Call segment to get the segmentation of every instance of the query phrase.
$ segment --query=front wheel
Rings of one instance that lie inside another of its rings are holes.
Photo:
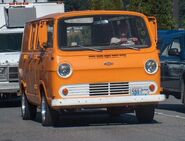
[[[145,105],[147,106],[142,106],[136,107],[135,111],[137,119],[139,122],[140,123],[149,123],[153,121],[155,110],[155,106],[153,105]]]
[[[184,79],[181,83],[181,94],[182,104],[183,102],[185,106],[185,86]]]
[[[58,119],[58,115],[57,111],[54,110],[50,108],[46,100],[45,96],[42,96],[41,107],[41,111],[42,125],[45,126],[50,126],[54,125],[57,121]]]
[[[37,107],[33,105],[30,103],[29,102],[24,92],[22,95],[21,107],[21,111],[23,120],[31,120],[35,119],[37,111]]]

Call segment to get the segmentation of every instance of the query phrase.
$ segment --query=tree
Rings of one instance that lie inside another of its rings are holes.
[[[59,0],[62,1],[65,3],[65,11],[75,11],[82,10],[86,10],[90,9],[90,1],[92,0]],[[50,1],[58,1],[56,0],[47,0]]]
[[[185,28],[185,0],[179,0],[179,14],[180,20],[179,18],[180,22],[179,20],[180,27]]]
[[[91,0],[91,9],[96,10],[119,10],[123,9],[123,1],[121,0]]]
[[[131,10],[140,12],[145,14],[149,16],[155,16],[157,19],[158,23],[158,27],[161,29],[174,29],[176,25],[175,26],[175,22],[173,18],[173,1],[171,0],[155,0],[157,1],[149,0],[133,0],[128,3],[127,10]]]

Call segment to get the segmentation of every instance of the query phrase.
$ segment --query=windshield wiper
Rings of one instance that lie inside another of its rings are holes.
[[[80,45],[78,45],[76,46],[84,49],[87,49],[99,52],[102,52],[102,50],[93,48],[92,47],[88,47]]]
[[[134,45],[128,45],[118,44],[112,43],[114,44],[110,44],[110,47],[120,48],[124,47],[123,48],[133,49],[134,50],[138,50],[139,52],[140,48],[136,47],[132,46]]]

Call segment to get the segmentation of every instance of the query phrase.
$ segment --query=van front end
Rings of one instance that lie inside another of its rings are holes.
[[[53,94],[55,94],[55,99],[52,100],[51,105],[53,107],[67,108],[86,107],[102,107],[134,105],[149,104],[156,104],[161,101],[165,100],[165,96],[160,94],[160,64],[157,55],[155,56],[153,52],[149,53],[132,53],[124,55],[124,51],[121,55],[119,51],[106,51],[105,50],[106,54],[102,53],[97,53],[102,55],[100,59],[96,57],[101,55],[96,55],[92,58],[88,56],[92,55],[82,56],[62,56],[60,60],[61,60],[60,64],[58,67],[57,73],[53,71],[53,78],[58,78],[52,81],[58,82],[53,84]]]
[[[57,66],[54,67],[58,71],[53,73],[53,79],[55,83],[52,85],[54,98],[51,102],[52,107],[70,108],[79,107],[101,107],[120,106],[131,105],[156,104],[161,101],[164,101],[165,96],[160,94],[160,68],[159,53],[156,47],[156,23],[155,19],[149,18],[139,13],[124,11],[125,12],[117,11],[95,11],[89,12],[87,11],[76,14],[67,14],[61,17],[57,17],[57,26],[55,34],[57,38],[55,40],[57,46],[55,49],[57,56],[56,62]]]

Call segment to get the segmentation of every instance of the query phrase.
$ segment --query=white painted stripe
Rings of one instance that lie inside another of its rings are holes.
[[[185,121],[185,117],[177,115],[172,115],[159,112],[155,112],[155,114],[164,116],[173,118],[184,119]]]

